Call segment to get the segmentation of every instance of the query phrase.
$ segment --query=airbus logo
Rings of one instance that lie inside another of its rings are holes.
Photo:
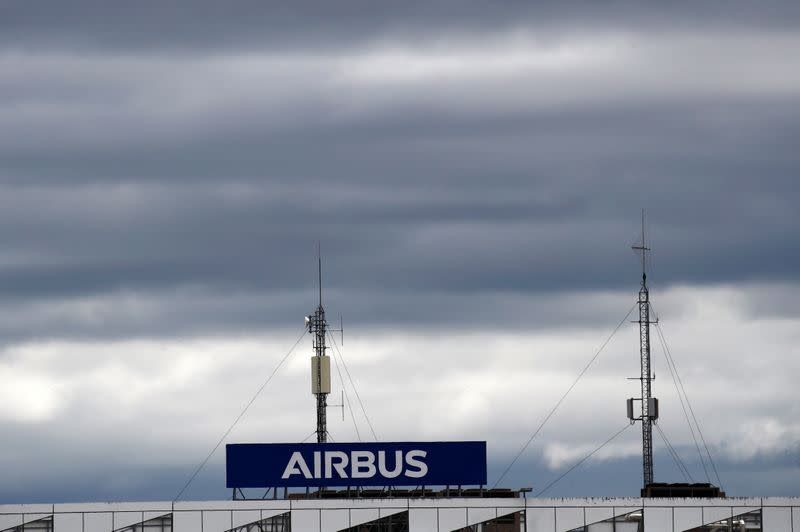
[[[390,479],[402,476],[408,478],[424,478],[428,473],[428,466],[424,461],[427,456],[427,452],[423,450],[411,450],[406,452],[395,449],[393,457],[387,455],[387,451],[381,450],[375,452],[364,450],[353,450],[349,452],[337,451],[314,451],[310,464],[300,451],[293,452],[282,474],[282,479],[301,478],[310,479],[366,479],[376,477]]]
[[[460,485],[465,486],[486,484],[486,443],[479,441],[460,442],[353,442],[331,443],[260,443],[228,444],[226,448],[227,463],[226,467],[227,485],[234,488],[289,487],[385,486]]]

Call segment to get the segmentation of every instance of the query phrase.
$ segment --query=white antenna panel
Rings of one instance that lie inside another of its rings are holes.
[[[312,394],[329,394],[331,390],[330,356],[311,356],[311,374]]]

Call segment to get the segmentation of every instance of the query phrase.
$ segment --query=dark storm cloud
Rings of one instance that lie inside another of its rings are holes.
[[[698,162],[697,170],[681,169],[682,180],[671,179],[660,163],[639,162],[642,178],[629,169],[628,177],[596,178],[600,174],[617,174],[599,163],[589,176],[570,174],[552,177],[534,167],[548,162],[532,157],[532,178],[515,171],[498,176],[494,168],[477,169],[478,157],[466,173],[492,175],[489,189],[475,182],[459,183],[459,175],[435,175],[427,185],[420,177],[406,181],[403,156],[385,160],[387,171],[369,183],[350,182],[347,162],[325,171],[327,179],[273,181],[269,178],[252,178],[237,185],[187,181],[172,185],[5,186],[2,235],[7,259],[0,272],[2,292],[10,299],[94,295],[122,290],[165,291],[182,287],[209,287],[212,291],[301,292],[312,284],[315,241],[323,241],[328,286],[357,299],[362,294],[381,293],[389,317],[405,293],[465,294],[599,290],[636,286],[636,263],[628,246],[637,239],[638,207],[648,205],[655,248],[652,279],[660,284],[796,279],[800,256],[786,240],[797,223],[797,193],[788,174],[756,179],[728,174],[733,165],[717,170]],[[416,310],[421,321],[428,321],[423,308]],[[692,166],[679,157],[675,164]]]
[[[4,2],[0,9],[0,34],[4,42],[27,47],[55,46],[156,49],[171,48],[190,51],[238,47],[258,48],[267,43],[272,46],[315,47],[343,46],[387,36],[405,38],[465,32],[477,34],[507,30],[519,25],[532,25],[553,36],[566,27],[578,32],[597,27],[618,27],[621,23],[637,27],[672,27],[701,29],[709,25],[793,27],[799,14],[796,3],[779,0],[760,2],[675,2],[668,5],[645,5],[635,2],[578,2],[545,4],[511,0],[498,3],[441,1],[435,2],[414,1],[382,4],[360,0],[349,0],[331,4],[305,0],[288,4],[247,0],[223,3],[207,1],[184,2],[151,0],[122,5],[111,4],[97,0],[80,0],[68,4],[24,1]]]

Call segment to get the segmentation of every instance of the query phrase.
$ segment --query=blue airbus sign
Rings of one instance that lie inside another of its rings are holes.
[[[470,441],[466,442],[425,442],[310,444],[227,444],[226,452],[227,488],[241,488],[352,486],[485,485],[487,480],[486,457],[486,442]]]

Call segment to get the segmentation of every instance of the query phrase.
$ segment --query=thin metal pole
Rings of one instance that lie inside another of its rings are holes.
[[[524,518],[523,516],[524,522],[524,532],[528,532],[528,528],[527,509],[527,502],[526,493],[523,493],[524,502],[525,506],[524,511]]]

